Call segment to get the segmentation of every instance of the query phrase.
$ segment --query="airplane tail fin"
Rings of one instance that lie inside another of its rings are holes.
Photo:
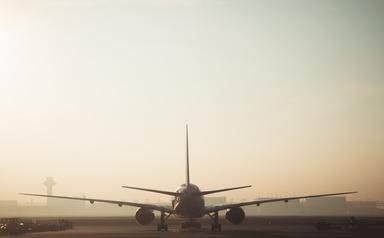
[[[186,185],[188,186],[190,183],[189,166],[189,150],[188,133],[188,123],[186,126]]]

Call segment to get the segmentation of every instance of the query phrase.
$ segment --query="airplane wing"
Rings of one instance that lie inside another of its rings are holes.
[[[260,204],[274,202],[282,201],[287,202],[290,200],[294,200],[306,198],[324,197],[327,196],[341,195],[357,193],[358,192],[343,192],[341,193],[334,193],[324,194],[312,195],[302,196],[290,197],[271,199],[261,200],[257,200],[245,202],[237,203],[223,204],[208,206],[206,208],[206,213],[216,212],[222,210],[228,209],[236,207],[239,207],[251,205],[255,205],[259,206]]]
[[[115,204],[121,207],[124,206],[131,206],[135,207],[146,208],[152,210],[160,211],[169,213],[173,213],[171,207],[166,206],[162,206],[151,204],[147,204],[130,202],[114,200],[97,199],[93,198],[70,197],[66,196],[62,196],[44,195],[38,194],[20,193],[20,195],[34,196],[41,197],[46,197],[62,199],[67,199],[84,201],[88,201],[92,204],[95,202],[97,202]]]

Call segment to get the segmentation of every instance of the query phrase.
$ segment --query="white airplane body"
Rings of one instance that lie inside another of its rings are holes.
[[[259,206],[260,204],[280,201],[287,202],[290,200],[338,195],[351,194],[357,192],[350,192],[332,193],[312,195],[260,200],[249,201],[245,202],[221,204],[209,206],[205,206],[204,199],[204,195],[244,188],[251,187],[250,185],[209,191],[200,191],[198,186],[190,183],[189,168],[188,128],[187,126],[186,131],[186,182],[178,187],[175,192],[166,191],[135,187],[123,186],[125,188],[157,193],[174,196],[171,206],[163,206],[152,204],[138,203],[114,200],[107,200],[103,199],[61,196],[21,193],[21,195],[67,199],[87,201],[91,203],[98,202],[116,204],[120,207],[124,205],[138,207],[135,218],[140,224],[145,225],[152,223],[155,217],[153,211],[158,211],[161,213],[160,222],[157,227],[159,231],[162,230],[168,231],[168,227],[166,221],[170,215],[173,215],[189,219],[189,221],[182,224],[182,228],[189,227],[200,227],[201,224],[192,220],[207,215],[212,219],[212,230],[221,230],[221,225],[219,222],[218,211],[227,210],[225,218],[234,224],[239,224],[244,220],[245,216],[244,210],[240,207],[251,205],[255,205]]]

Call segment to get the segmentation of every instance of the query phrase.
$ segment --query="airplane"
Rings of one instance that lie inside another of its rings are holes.
[[[20,193],[20,195],[65,199],[88,201],[92,204],[96,202],[115,204],[119,206],[132,206],[138,208],[135,215],[137,222],[142,225],[147,225],[152,223],[155,218],[154,211],[160,212],[160,222],[157,226],[157,231],[168,231],[167,219],[172,215],[188,219],[188,221],[181,224],[181,228],[188,228],[192,227],[197,228],[201,228],[201,223],[194,220],[208,215],[212,221],[211,228],[212,231],[221,231],[221,225],[219,222],[219,211],[226,210],[225,218],[232,224],[241,224],[245,218],[245,213],[242,207],[252,205],[260,206],[261,204],[281,201],[286,202],[299,199],[341,195],[352,194],[358,192],[343,192],[289,197],[249,201],[234,203],[218,204],[209,206],[205,206],[204,199],[204,195],[239,189],[248,188],[252,185],[235,187],[206,191],[201,191],[198,186],[190,182],[188,128],[186,124],[186,182],[180,185],[175,192],[151,189],[127,186],[121,186],[124,188],[132,189],[168,195],[174,197],[171,206],[165,206],[153,204],[131,202],[115,200],[109,200],[94,198],[75,197],[48,195],[25,193]]]

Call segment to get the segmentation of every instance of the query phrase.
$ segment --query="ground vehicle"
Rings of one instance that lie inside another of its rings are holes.
[[[2,233],[10,235],[15,235],[27,232],[24,224],[21,220],[20,218],[3,218],[1,219],[0,220],[0,233]]]

